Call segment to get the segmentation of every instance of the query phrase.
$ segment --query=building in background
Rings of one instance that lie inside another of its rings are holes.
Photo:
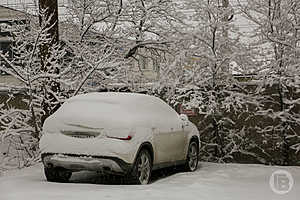
[[[13,56],[13,53],[10,47],[10,46],[12,42],[12,25],[16,23],[19,24],[26,24],[26,13],[23,11],[0,5],[0,51],[5,54],[8,53],[10,58],[14,57]],[[2,63],[0,58],[0,60],[0,65],[3,65],[3,60]],[[2,74],[1,71],[0,74]]]
[[[13,25],[16,24],[28,25],[29,21],[28,20],[28,16],[37,16],[38,6],[38,0],[0,0],[0,51],[3,53],[8,53],[10,58],[14,57],[13,56],[13,53],[11,48],[13,28]],[[60,13],[65,13],[62,10],[66,7],[68,0],[58,0],[59,2],[59,8],[62,12]],[[3,66],[3,60],[2,63],[0,58],[0,65],[2,64]],[[4,73],[0,72],[0,75]]]

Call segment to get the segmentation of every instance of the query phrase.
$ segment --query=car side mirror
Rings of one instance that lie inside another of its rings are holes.
[[[180,114],[179,117],[181,121],[183,126],[188,126],[189,125],[189,121],[187,115],[185,114]]]

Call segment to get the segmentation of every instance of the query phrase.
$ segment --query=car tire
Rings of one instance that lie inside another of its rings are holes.
[[[199,157],[198,155],[199,153],[198,143],[197,142],[192,140],[189,145],[187,155],[185,166],[184,165],[185,171],[187,171],[192,172],[197,170],[198,167]]]
[[[135,163],[133,167],[132,174],[131,178],[133,179],[133,183],[136,184],[141,185],[145,185],[149,183],[150,181],[152,169],[152,160],[149,151],[145,150],[147,149],[142,149],[137,155]]]
[[[72,174],[73,173],[65,169],[61,168],[49,168],[45,167],[44,170],[44,171],[47,181],[52,182],[59,182],[64,183],[68,182],[71,177]]]

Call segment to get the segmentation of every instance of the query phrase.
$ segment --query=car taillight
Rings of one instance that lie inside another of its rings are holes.
[[[130,136],[124,137],[118,137],[106,136],[109,138],[123,140],[131,140],[132,138],[132,136],[128,135]]]

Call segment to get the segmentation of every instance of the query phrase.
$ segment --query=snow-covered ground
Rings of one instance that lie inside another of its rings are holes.
[[[101,176],[87,172],[73,175],[71,179],[71,183],[47,183],[43,174],[42,165],[38,164],[32,167],[20,170],[7,172],[0,177],[0,200],[65,200],[69,199],[76,200],[88,200],[93,199],[102,200],[106,199],[123,200],[145,199],[180,200],[249,200],[274,200],[278,199],[287,200],[299,200],[300,196],[300,167],[273,167],[257,165],[223,164],[201,163],[199,169],[193,173],[170,173],[169,176],[164,177],[157,173],[154,181],[149,185],[140,186],[134,185],[118,185],[105,182],[96,182]],[[292,174],[294,181],[294,185],[292,189],[289,193],[282,195],[274,193],[270,188],[269,183],[269,179],[272,173],[279,169],[283,169]]]

